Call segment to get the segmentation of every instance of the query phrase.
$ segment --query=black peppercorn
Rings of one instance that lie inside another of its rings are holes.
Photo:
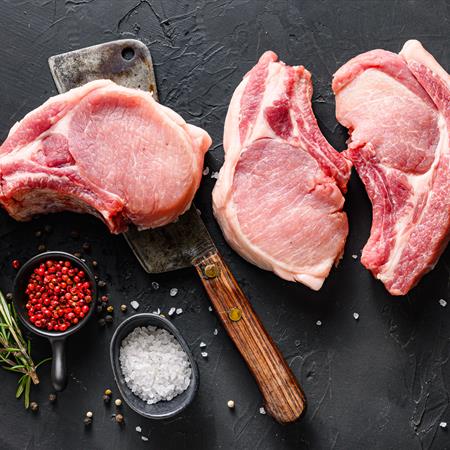
[[[46,225],[44,228],[45,232],[47,233],[51,233],[53,231],[53,227],[50,225]]]
[[[8,301],[12,301],[13,299],[13,294],[10,292],[9,291],[6,295],[6,300]]]
[[[75,252],[74,255],[75,257],[80,258],[81,258],[81,253],[79,252]]]
[[[113,317],[110,315],[106,315],[105,318],[106,323],[110,324],[111,323],[113,322]]]
[[[70,232],[70,236],[74,239],[78,239],[79,237],[79,232],[77,230],[73,230]]]
[[[98,286],[101,288],[105,287],[106,286],[106,282],[102,280],[99,280],[98,282]]]
[[[37,230],[35,233],[35,236],[38,238],[42,237],[43,233],[41,230]]]
[[[44,244],[40,244],[37,248],[38,251],[41,252],[45,252],[46,250],[46,246]]]
[[[89,252],[91,250],[91,246],[88,242],[84,242],[82,246],[82,247],[85,252]]]
[[[38,411],[39,407],[38,403],[36,402],[32,402],[31,401],[30,406],[31,411],[36,412]]]
[[[50,402],[51,403],[55,403],[57,399],[57,395],[55,393],[51,393],[48,398]]]
[[[98,267],[98,262],[95,260],[92,261],[92,266],[94,267]]]
[[[102,318],[98,320],[98,325],[102,327],[104,326],[106,322],[105,323],[105,319]]]
[[[121,423],[123,423],[124,419],[123,415],[121,414],[116,414],[115,417],[116,422],[120,424]]]
[[[103,307],[100,303],[100,305],[98,305],[96,309],[97,311],[97,313],[102,313],[103,309]]]

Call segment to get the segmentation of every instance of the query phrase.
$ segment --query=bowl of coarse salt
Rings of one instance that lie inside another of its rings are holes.
[[[110,356],[114,377],[121,395],[127,404],[135,411],[145,417],[155,419],[163,419],[172,417],[185,409],[192,401],[198,389],[199,381],[199,374],[196,362],[186,342],[179,331],[170,321],[159,315],[147,313],[142,313],[130,317],[120,324],[115,331],[111,341],[110,350]]]

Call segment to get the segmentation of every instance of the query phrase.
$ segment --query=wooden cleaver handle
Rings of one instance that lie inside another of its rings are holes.
[[[288,423],[293,422],[301,416],[306,406],[305,397],[295,377],[272,339],[266,331],[237,282],[219,253],[216,252],[207,256],[199,258],[193,262],[211,300],[226,330],[249,367],[257,382],[265,401],[265,410],[280,423]]]

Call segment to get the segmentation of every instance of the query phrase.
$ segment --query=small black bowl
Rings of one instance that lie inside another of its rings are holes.
[[[27,329],[40,336],[45,337],[50,341],[53,354],[51,375],[53,387],[58,391],[63,391],[67,384],[66,358],[65,355],[65,339],[70,335],[76,332],[84,326],[93,313],[97,296],[97,288],[94,275],[85,262],[71,254],[60,251],[49,251],[36,255],[25,263],[18,272],[14,281],[13,293],[14,303],[20,319]],[[68,260],[76,267],[81,268],[85,271],[87,278],[91,285],[92,297],[91,305],[87,314],[79,323],[70,327],[65,332],[43,330],[35,326],[29,321],[27,311],[25,307],[27,300],[25,292],[28,281],[34,269],[43,262],[50,259],[55,260]]]
[[[130,317],[120,324],[115,331],[111,341],[110,350],[110,356],[114,377],[122,397],[129,406],[137,413],[147,418],[156,419],[166,419],[174,416],[189,406],[198,391],[199,381],[199,374],[197,364],[186,342],[177,328],[168,320],[158,315],[149,313],[141,313]],[[154,404],[149,404],[133,393],[126,383],[121,368],[119,358],[122,340],[132,332],[137,327],[142,327],[145,326],[153,326],[164,329],[171,333],[177,340],[188,356],[192,370],[190,384],[186,390],[169,401],[161,401]]]

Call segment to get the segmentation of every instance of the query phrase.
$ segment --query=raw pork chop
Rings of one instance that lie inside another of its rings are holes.
[[[311,107],[312,86],[310,73],[302,66],[291,67],[281,63],[273,52],[266,52],[237,88],[230,103],[225,125],[224,136],[225,161],[213,193],[214,212],[227,240],[233,248],[245,258],[263,269],[271,270],[284,279],[300,282],[316,290],[320,289],[332,266],[342,255],[348,229],[346,214],[342,210],[344,202],[343,196],[350,171],[350,164],[331,147],[320,132]]]
[[[156,102],[149,93],[121,87],[108,80],[98,80],[51,98],[13,127],[7,139],[0,148],[0,202],[12,217],[18,220],[28,220],[37,214],[66,210],[92,213],[102,218],[111,231],[117,233],[125,230],[131,221],[140,228],[151,228],[161,226],[173,221],[189,207],[200,182],[204,155],[211,143],[209,135],[201,129],[187,124],[178,114]]]
[[[346,154],[352,161],[365,185],[373,207],[373,220],[370,238],[363,250],[362,262],[383,283],[392,295],[404,295],[417,283],[424,274],[433,268],[448,241],[450,232],[450,162],[449,139],[450,115],[449,105],[450,77],[418,41],[407,41],[399,55],[383,50],[376,50],[360,55],[346,63],[334,76],[333,89],[336,95],[336,115],[338,120],[350,130],[351,138]]]

